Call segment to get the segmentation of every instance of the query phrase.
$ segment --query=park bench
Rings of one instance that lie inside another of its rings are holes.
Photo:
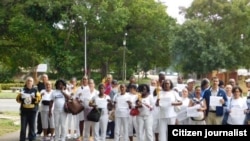
[[[20,90],[24,87],[10,87],[10,91],[11,89],[13,93],[17,91],[22,91]]]

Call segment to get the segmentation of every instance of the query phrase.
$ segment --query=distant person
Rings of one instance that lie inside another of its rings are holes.
[[[225,90],[228,100],[227,105],[227,106],[225,106],[224,107],[224,113],[223,117],[222,124],[225,125],[227,124],[227,120],[228,120],[229,113],[227,112],[226,111],[228,107],[227,107],[229,105],[230,105],[231,100],[233,96],[232,89],[232,85],[228,84],[225,86]]]
[[[188,96],[191,100],[194,96],[195,88],[194,90],[195,84],[195,80],[193,79],[188,79],[187,82],[187,86],[186,87],[188,91]]]
[[[157,81],[155,79],[151,79],[149,87],[150,89],[150,93],[152,96],[155,89],[157,86]]]
[[[219,87],[223,89],[225,88],[225,85],[223,80],[219,80]],[[232,84],[232,86],[233,86],[233,85]]]
[[[112,89],[109,95],[111,99],[112,103],[113,102],[114,98],[119,92],[119,85],[117,80],[112,80]],[[107,134],[109,139],[114,139],[114,132],[115,124],[114,120],[109,120],[107,130]],[[115,108],[112,108],[109,112],[109,116],[111,116],[112,113],[113,115],[114,109]]]
[[[202,89],[201,95],[203,96],[205,91],[209,89],[210,87],[210,80],[207,78],[203,78],[201,82],[201,91]]]
[[[109,95],[112,89],[112,84],[113,76],[110,74],[106,74],[108,75],[104,78],[104,82],[103,83],[105,87],[105,92],[103,92],[107,95]]]
[[[233,87],[237,86],[236,80],[234,78],[230,78],[229,80],[229,84],[233,85],[231,86]]]
[[[246,80],[245,81],[248,92],[247,93],[247,97],[246,102],[248,107],[248,111],[247,109],[246,114],[245,125],[250,125],[250,79],[249,78]]]
[[[138,87],[138,85],[136,81],[136,77],[135,76],[131,76],[129,80],[129,82],[126,87],[127,87],[126,90],[126,92],[129,92],[130,86],[134,84],[135,85]]]
[[[178,93],[182,93],[182,91],[186,86],[186,85],[183,80],[183,77],[182,76],[178,76],[177,78],[177,82],[176,87],[178,91]]]
[[[35,126],[35,122],[38,109],[38,105],[40,101],[41,97],[39,93],[34,87],[34,79],[31,77],[27,77],[24,88],[17,96],[16,99],[17,102],[20,103],[20,112],[21,128],[19,141],[25,141],[26,139],[26,131],[28,126],[28,137],[29,141],[37,140],[36,139]]]

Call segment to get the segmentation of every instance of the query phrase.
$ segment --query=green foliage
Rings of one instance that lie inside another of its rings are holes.
[[[191,73],[205,74],[214,70],[222,69],[234,70],[240,67],[244,67],[249,68],[250,61],[248,55],[250,53],[249,42],[249,33],[250,25],[249,27],[250,13],[249,0],[235,0],[231,1],[225,0],[194,0],[191,6],[187,9],[183,8],[182,11],[188,19],[183,25],[178,26],[174,34],[173,39],[171,43],[172,57],[174,61],[175,67],[184,72]],[[243,34],[245,38],[240,38]]]
[[[88,70],[101,70],[101,78],[112,71],[119,77],[122,71],[122,61],[121,57],[122,53],[121,49],[125,31],[128,32],[126,58],[128,73],[133,74],[139,65],[145,71],[156,65],[163,66],[167,66],[171,63],[168,61],[159,61],[164,58],[168,58],[169,54],[168,49],[168,43],[169,29],[174,23],[172,19],[166,14],[164,6],[152,0],[143,1],[143,0],[134,1],[128,0],[129,1],[119,0],[113,1],[107,0],[101,1],[97,0],[85,1],[75,1],[67,0],[61,1],[57,0],[53,1],[47,0],[27,0],[23,1],[6,1],[0,2],[0,6],[1,12],[0,17],[0,37],[0,53],[2,56],[0,62],[13,74],[21,71],[21,69],[29,69],[41,63],[48,63],[51,71],[55,78],[61,77],[66,78],[77,75],[82,72],[84,64],[84,35],[85,28],[87,35],[87,64]],[[133,60],[144,60],[136,62]],[[12,57],[8,55],[13,53]],[[85,27],[83,23],[87,23]]]
[[[10,90],[10,87],[24,87],[24,83],[2,83],[0,84],[3,91],[4,90]]]

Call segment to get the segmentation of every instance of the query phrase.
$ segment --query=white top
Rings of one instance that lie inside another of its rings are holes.
[[[156,86],[151,86],[150,84],[149,88],[150,86],[150,94],[153,95],[153,93],[156,88]]]
[[[97,108],[101,108],[102,110],[102,115],[108,115],[108,110],[107,106],[108,104],[108,100],[110,100],[110,96],[106,95],[105,94],[103,98],[102,96],[102,98],[97,95],[92,98],[92,99],[95,103],[97,106]]]
[[[125,94],[121,95],[120,93],[118,94],[114,97],[115,107],[115,116],[118,117],[129,117],[129,110],[130,112],[129,106],[127,102],[127,101],[131,101],[131,96],[126,92]]]
[[[66,99],[62,93],[61,90],[54,90],[51,95],[51,100],[55,101],[54,102],[54,111],[64,111],[64,106]],[[69,93],[66,89],[66,94],[69,95]]]
[[[232,98],[229,106],[231,113],[230,111],[227,123],[233,125],[243,125],[245,118],[244,109],[245,111],[248,107],[247,106],[246,99],[245,99],[241,97],[236,99],[234,98]]]
[[[181,108],[188,107],[190,100],[188,97],[184,98],[182,97],[181,99],[182,103],[181,107],[180,105]]]
[[[78,89],[76,91],[75,98],[80,99],[78,100],[82,101],[83,106],[85,106],[83,102],[84,102],[84,100],[85,94],[89,93],[90,89],[89,90],[89,86],[82,86],[78,87]]]
[[[136,104],[136,100],[138,100],[138,94],[135,94],[129,93],[130,99],[132,104],[132,108],[135,108]]]
[[[154,103],[152,112],[154,120],[155,119],[159,119],[159,107],[155,105],[155,104],[157,100],[157,95],[155,96],[151,95],[153,96],[153,101]]]
[[[177,115],[177,114],[174,109],[174,106],[172,104],[173,102],[177,102],[175,101],[177,100],[181,101],[181,98],[177,92],[173,90],[169,90],[171,91],[160,91],[159,96],[160,101],[159,102],[159,118],[169,118],[176,117]]]
[[[154,103],[154,99],[152,95],[148,95],[146,98],[142,98],[141,101],[142,103],[142,107],[137,109],[140,111],[139,112],[139,115],[137,116],[148,116],[152,115],[152,111],[154,106],[152,106],[156,103]]]
[[[49,105],[46,105],[42,104],[42,101],[45,101],[43,100],[47,101],[51,101],[51,95],[53,91],[52,89],[50,92],[49,92],[44,89],[43,90],[42,89],[40,93],[42,94],[43,93],[45,94],[43,95],[40,103],[41,103],[40,107],[40,111],[49,111]]]

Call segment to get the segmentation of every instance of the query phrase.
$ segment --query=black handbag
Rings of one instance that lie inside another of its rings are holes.
[[[46,106],[50,105],[50,101],[44,100],[42,102],[43,105],[48,105]]]
[[[87,120],[95,122],[99,122],[101,115],[102,109],[100,108],[94,108],[88,113],[87,118]]]

